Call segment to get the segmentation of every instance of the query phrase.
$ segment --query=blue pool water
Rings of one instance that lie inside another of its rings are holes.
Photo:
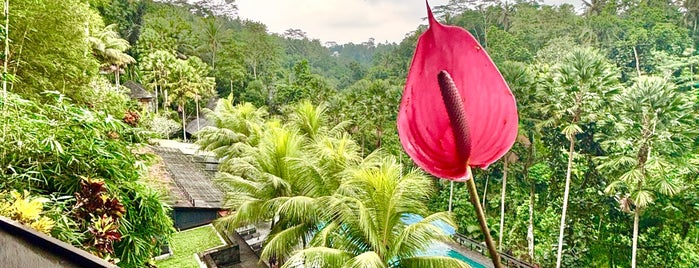
[[[461,260],[467,263],[473,268],[486,268],[485,266],[467,257],[456,251],[448,245],[440,242],[437,242],[427,249],[425,255],[430,256],[447,256]]]
[[[486,268],[483,265],[467,257],[455,250],[447,244],[441,242],[437,242],[428,248],[424,254],[426,256],[447,256],[461,260],[465,262],[474,268]],[[442,221],[433,223],[433,224],[441,228],[446,234],[452,235],[455,233],[455,229]],[[413,214],[408,214],[402,217],[403,222],[410,224],[415,223],[423,219],[421,216]]]

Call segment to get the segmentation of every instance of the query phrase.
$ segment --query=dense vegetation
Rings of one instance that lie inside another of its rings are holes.
[[[383,253],[382,249],[400,244],[392,238],[376,243],[375,234],[394,235],[408,227],[378,205],[381,194],[348,200],[350,194],[368,192],[367,187],[401,187],[394,182],[413,179],[420,186],[430,180],[413,169],[399,144],[395,124],[401,91],[417,37],[425,29],[422,25],[399,43],[323,44],[295,28],[280,34],[269,34],[263,23],[235,18],[235,4],[201,0],[190,6],[182,1],[108,0],[30,1],[10,1],[9,20],[4,29],[4,81],[8,92],[2,103],[2,170],[3,214],[22,219],[10,207],[16,202],[38,203],[23,195],[23,189],[61,205],[45,205],[43,214],[55,221],[52,235],[89,249],[96,237],[85,230],[100,217],[79,218],[81,208],[75,204],[82,185],[103,184],[109,197],[119,200],[105,217],[119,222],[120,241],[113,241],[114,255],[122,266],[141,266],[156,249],[152,241],[168,235],[170,223],[156,193],[139,181],[143,157],[133,153],[134,142],[140,141],[140,130],[121,122],[144,127],[164,137],[182,137],[181,125],[200,116],[212,96],[229,97],[210,113],[215,128],[205,128],[198,136],[198,142],[224,159],[219,179],[246,200],[229,199],[229,206],[239,212],[224,222],[233,225],[274,218],[277,223],[262,255],[297,258],[301,253],[329,263],[378,260],[385,264],[415,256],[418,247]],[[696,1],[605,0],[587,1],[578,14],[572,5],[549,6],[530,1],[454,0],[433,9],[441,22],[466,28],[478,39],[494,60],[517,97],[521,132],[510,155],[487,170],[474,172],[493,234],[502,250],[546,267],[554,266],[559,258],[564,267],[628,267],[635,261],[639,267],[699,267],[699,216],[697,84],[699,6]],[[407,210],[425,216],[432,214],[448,222],[449,185],[432,179],[435,188],[415,186]],[[481,238],[465,186],[456,183],[452,221],[469,237]],[[152,112],[130,103],[119,85],[128,79],[142,83],[156,98]],[[393,229],[368,228],[367,210],[391,215]],[[319,200],[328,206],[323,214],[312,208]],[[444,237],[416,237],[423,242]],[[318,234],[309,241],[304,240],[309,233]],[[119,217],[119,204],[127,211]],[[340,239],[350,233],[355,240]],[[67,210],[76,216],[66,220]]]

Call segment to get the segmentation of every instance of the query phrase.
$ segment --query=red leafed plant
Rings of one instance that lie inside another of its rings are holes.
[[[79,218],[84,219],[93,217],[106,215],[118,219],[122,217],[126,211],[124,207],[116,197],[110,198],[103,180],[82,179],[80,182],[80,191],[75,194],[76,201],[75,208],[76,214]]]
[[[76,203],[73,210],[78,222],[89,232],[89,238],[85,245],[88,248],[96,255],[116,263],[118,260],[113,258],[114,250],[113,246],[114,242],[121,240],[121,233],[119,233],[119,221],[124,215],[126,211],[123,205],[116,197],[110,197],[106,187],[104,181],[84,178],[80,182],[80,191],[75,194]]]
[[[124,118],[121,120],[125,123],[133,127],[137,127],[140,121],[140,116],[137,112],[133,111],[127,111],[126,113],[125,111]]]
[[[90,247],[94,249],[93,253],[102,258],[109,257],[114,253],[113,242],[121,240],[121,235],[118,231],[119,225],[116,219],[110,216],[103,215],[99,217],[93,217],[88,230],[91,235]]]
[[[420,36],[410,68],[401,102],[397,123],[401,143],[408,154],[418,166],[435,176],[446,179],[460,181],[467,180],[470,196],[495,267],[501,267],[499,257],[489,232],[469,167],[485,168],[503,156],[512,146],[517,135],[518,119],[515,99],[502,76],[486,52],[472,35],[462,28],[443,25],[436,21],[428,6],[429,29]]]

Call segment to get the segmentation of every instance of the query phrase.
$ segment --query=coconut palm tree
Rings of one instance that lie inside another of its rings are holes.
[[[95,36],[88,37],[88,41],[92,48],[92,53],[102,64],[101,69],[109,73],[114,73],[115,77],[115,87],[118,88],[120,84],[119,80],[122,69],[129,64],[135,63],[135,59],[126,53],[124,52],[130,48],[128,41],[119,37],[116,24],[112,24],[107,26]]]
[[[214,16],[210,16],[202,21],[203,25],[200,35],[201,39],[205,42],[201,49],[205,51],[210,54],[211,60],[210,64],[213,70],[216,70],[216,64],[217,54],[226,41],[228,41],[232,35],[233,32],[229,29],[221,22],[219,18]]]
[[[547,123],[562,127],[562,132],[569,141],[568,160],[559,233],[556,268],[560,268],[561,262],[566,217],[575,149],[576,135],[582,132],[582,125],[596,120],[598,115],[595,111],[603,107],[605,99],[614,92],[617,81],[616,75],[611,64],[598,51],[588,48],[580,48],[573,51],[564,57],[560,65],[554,68],[553,77],[547,93],[550,105],[542,107],[544,112],[550,117]]]
[[[292,167],[294,163],[287,160],[301,157],[301,151],[303,143],[303,136],[296,131],[280,125],[276,122],[268,124],[258,145],[246,155],[239,157],[232,157],[223,161],[216,179],[227,190],[224,206],[236,212],[221,219],[218,223],[228,227],[233,228],[249,224],[254,224],[275,218],[275,208],[272,200],[285,197],[292,197],[299,194],[298,188],[294,187],[295,171]]]
[[[312,140],[314,140],[320,137],[330,136],[335,137],[341,136],[345,129],[350,126],[350,121],[342,121],[332,126],[328,114],[328,108],[326,104],[314,105],[309,100],[304,100],[295,105],[293,112],[290,116],[289,122],[304,135],[305,135]]]
[[[309,143],[304,148],[304,152],[300,158],[293,158],[289,159],[294,175],[294,179],[291,183],[294,190],[293,196],[286,196],[268,200],[269,208],[275,212],[274,216],[278,219],[274,224],[271,234],[268,238],[261,254],[261,258],[269,258],[286,259],[295,251],[306,246],[310,238],[314,236],[327,221],[320,217],[321,213],[325,209],[326,205],[318,199],[333,194],[344,179],[348,170],[357,166],[361,160],[359,148],[346,133],[340,137],[326,136],[317,141]]]
[[[217,222],[227,228],[232,228],[247,224],[258,223],[272,219],[272,231],[262,253],[262,258],[289,256],[294,249],[294,245],[305,243],[304,238],[316,231],[319,224],[315,220],[316,210],[312,206],[314,198],[331,194],[339,187],[342,176],[346,169],[357,165],[360,161],[359,148],[351,139],[348,134],[338,131],[339,127],[330,128],[313,122],[328,122],[322,107],[309,106],[309,103],[301,103],[294,107],[294,112],[287,124],[282,125],[277,121],[266,122],[259,133],[260,137],[258,144],[250,149],[243,155],[225,157],[218,176],[219,181],[227,190],[226,206],[235,212]]]
[[[249,103],[242,103],[235,105],[232,93],[228,98],[219,100],[214,111],[205,110],[206,117],[214,124],[203,128],[197,133],[197,143],[202,150],[215,153],[218,158],[224,159],[241,156],[246,152],[257,146],[263,129],[268,112],[263,108],[257,108],[253,105]]]
[[[215,84],[215,80],[205,76],[208,72],[208,66],[197,57],[193,56],[186,60],[176,60],[173,65],[168,79],[173,88],[172,92],[173,96],[173,100],[178,104],[178,109],[182,114],[182,123],[183,137],[185,142],[187,141],[185,127],[186,129],[186,105],[189,100],[195,100],[197,108],[198,108],[198,98],[203,95],[205,96],[214,94],[212,89]],[[199,114],[197,109],[196,113]]]
[[[609,140],[602,143],[611,152],[610,156],[601,158],[600,170],[606,170],[617,179],[606,187],[605,192],[616,196],[622,211],[633,214],[632,268],[636,268],[639,221],[640,216],[644,209],[652,204],[657,194],[673,195],[682,189],[680,179],[677,175],[684,165],[686,150],[691,147],[698,130],[696,126],[696,119],[692,105],[695,101],[692,95],[676,91],[666,80],[656,77],[640,77],[633,86],[626,89],[614,99],[615,113],[611,116],[614,131]]]
[[[309,243],[310,247],[298,251],[286,262],[285,267],[298,263],[303,263],[309,267],[469,267],[465,262],[449,257],[424,255],[425,250],[433,243],[439,241],[449,241],[450,237],[433,223],[442,222],[455,226],[449,214],[444,212],[429,215],[417,223],[407,224],[403,218],[410,214],[427,215],[428,211],[426,204],[434,189],[429,179],[417,170],[412,170],[401,177],[401,167],[393,157],[382,157],[380,153],[374,153],[367,157],[363,164],[350,171],[334,195],[318,198],[316,205],[322,204],[323,211],[317,214],[323,225],[313,236]]]

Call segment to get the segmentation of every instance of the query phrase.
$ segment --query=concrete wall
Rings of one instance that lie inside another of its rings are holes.
[[[87,252],[27,227],[0,216],[0,267],[7,268],[23,268],[64,267],[68,268],[79,267],[117,267]]]
[[[181,207],[173,207],[172,216],[173,214],[174,227],[179,230],[183,230],[208,224],[210,223],[218,217],[218,209],[213,208],[203,208]]]

